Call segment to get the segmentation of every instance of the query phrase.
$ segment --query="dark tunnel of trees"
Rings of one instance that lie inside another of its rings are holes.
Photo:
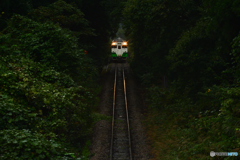
[[[0,155],[1,159],[35,159],[70,159],[83,158],[88,154],[86,149],[93,124],[99,119],[99,115],[94,115],[94,108],[97,104],[97,97],[101,87],[97,84],[101,69],[106,64],[110,51],[110,41],[115,37],[121,23],[118,36],[124,33],[129,45],[130,56],[128,60],[135,75],[146,90],[147,101],[149,109],[158,113],[153,119],[154,123],[150,128],[169,125],[169,134],[178,138],[169,149],[168,159],[175,158],[186,159],[190,157],[197,159],[207,159],[211,150],[226,151],[238,151],[240,144],[240,77],[240,1],[236,0],[124,0],[44,0],[40,1],[26,0],[1,0],[0,5],[0,111],[1,116],[0,125]],[[167,85],[163,83],[163,77],[167,78]],[[153,143],[153,149],[160,150],[157,146]],[[87,49],[87,55],[83,51]],[[173,155],[171,149],[175,151]]]

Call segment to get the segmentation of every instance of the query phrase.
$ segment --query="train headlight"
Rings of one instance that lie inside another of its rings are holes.
[[[116,42],[112,42],[112,45],[116,45]]]
[[[127,45],[127,42],[123,42],[123,45]]]

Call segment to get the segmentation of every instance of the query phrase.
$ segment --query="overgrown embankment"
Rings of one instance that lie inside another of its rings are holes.
[[[155,148],[154,152],[157,159],[208,159],[210,151],[222,152],[239,151],[239,139],[240,117],[239,98],[240,92],[239,77],[240,69],[239,52],[240,12],[240,5],[237,0],[233,1],[223,0],[217,1],[202,0],[204,1],[176,1],[172,2],[168,1],[146,0],[129,0],[126,4],[123,12],[124,18],[124,24],[126,31],[134,57],[131,65],[134,71],[141,81],[148,89],[149,118],[147,122],[150,130],[149,134]],[[163,77],[167,77],[168,83],[166,90],[161,87],[167,85],[163,81]]]
[[[81,159],[87,158],[92,126],[99,119],[94,114],[94,110],[97,102],[97,98],[100,88],[97,84],[99,77],[98,72],[107,61],[108,54],[110,50],[109,45],[110,45],[109,38],[115,34],[115,31],[118,27],[119,19],[111,20],[114,15],[110,15],[113,11],[114,6],[118,5],[118,1],[104,0],[70,0],[66,1],[60,0],[39,1],[29,0],[28,1],[22,0],[16,1],[14,0],[0,1],[0,111],[2,118],[0,121],[0,159]]]
[[[167,90],[157,87],[153,87],[149,89],[149,110],[147,124],[149,130],[148,134],[153,142],[154,152],[158,158],[169,159],[185,159],[189,158],[194,159],[209,159],[209,151],[228,152],[239,152],[239,120],[239,106],[240,102],[239,97],[240,88],[222,88],[215,86],[203,93],[198,93],[198,101],[194,102],[189,98],[171,89]]]
[[[73,159],[80,156],[84,148],[87,138],[91,132],[91,127],[94,121],[93,111],[95,106],[98,89],[96,82],[98,75],[97,69],[93,64],[92,60],[85,54],[78,40],[73,32],[68,29],[63,28],[57,24],[49,21],[41,22],[19,15],[15,15],[9,20],[7,28],[0,34],[0,63],[1,67],[0,72],[0,113],[1,117],[0,124],[0,140],[1,144],[0,151],[0,155],[1,159]],[[60,1],[60,4],[66,2]]]
[[[84,146],[86,136],[90,133],[90,129],[93,122],[92,112],[94,107],[94,98],[96,97],[95,80],[97,76],[97,69],[92,65],[92,61],[84,54],[83,50],[78,48],[77,39],[72,35],[71,31],[64,29],[52,23],[39,23],[28,18],[17,15],[11,19],[8,27],[0,37],[0,41],[1,45],[0,50],[1,54],[0,89],[1,100],[0,104],[1,124],[1,151],[1,159],[32,158],[45,158],[50,159],[63,158],[66,153],[75,152],[70,148],[78,148],[80,151]]]

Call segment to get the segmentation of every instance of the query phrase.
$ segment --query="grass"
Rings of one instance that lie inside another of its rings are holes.
[[[206,131],[198,126],[193,125],[189,126],[189,124],[193,124],[195,117],[191,116],[190,117],[190,113],[180,113],[182,112],[174,113],[168,109],[164,109],[160,110],[155,108],[149,108],[145,122],[147,128],[147,134],[150,141],[152,145],[152,153],[154,156],[154,160],[190,160],[194,160],[225,159],[237,159],[237,157],[210,157],[210,151],[221,152],[234,152],[239,151],[239,148],[234,149],[236,150],[231,149],[231,143],[228,142],[227,139],[230,141],[235,138],[231,137],[225,139],[221,133],[217,136],[215,138]],[[210,128],[210,132],[217,132],[217,130],[214,131],[214,128]],[[198,117],[198,120],[205,117]]]
[[[210,144],[210,137],[203,134],[203,131],[198,131],[195,126],[188,127],[178,121],[186,119],[181,113],[175,114],[166,110],[162,110],[160,111],[154,108],[150,108],[145,122],[148,130],[147,134],[152,145],[152,153],[156,160],[160,160],[162,159],[167,160],[190,159],[188,160],[201,159],[203,160],[211,158],[209,155],[210,151],[217,151],[217,144],[215,143]]]
[[[240,152],[240,131],[239,126],[240,122],[238,113],[226,112],[226,107],[221,105],[221,110],[217,109],[217,104],[210,98],[211,103],[205,100],[204,102],[198,103],[193,103],[187,98],[170,91],[167,92],[153,88],[149,94],[147,103],[148,109],[147,118],[145,122],[147,129],[148,138],[152,145],[152,154],[154,154],[154,160],[162,159],[167,160],[181,159],[186,160],[191,160],[224,159],[238,159],[235,157],[220,157],[210,158],[210,151],[221,152]],[[211,107],[204,107],[209,106]]]

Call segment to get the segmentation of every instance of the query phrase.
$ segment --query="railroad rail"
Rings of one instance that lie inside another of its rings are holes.
[[[112,127],[111,145],[110,152],[110,160],[132,160],[131,140],[130,133],[130,129],[128,113],[127,101],[126,88],[124,69],[124,68],[121,64],[115,66],[115,75],[113,93],[113,106]]]

